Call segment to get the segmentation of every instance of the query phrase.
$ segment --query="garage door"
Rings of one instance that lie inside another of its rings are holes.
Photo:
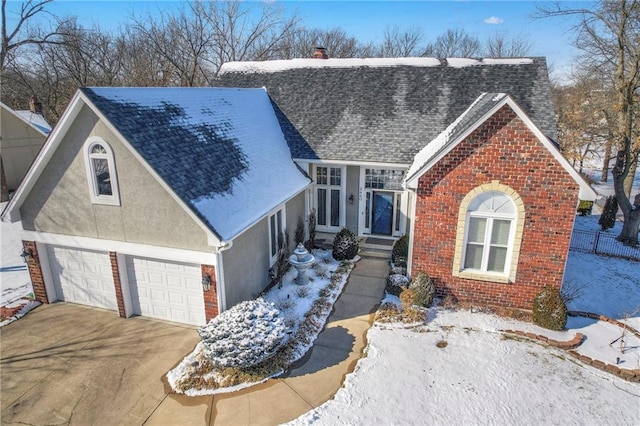
[[[161,261],[141,257],[127,256],[127,270],[132,299],[133,310],[135,314],[177,322],[195,325],[205,325],[204,302],[200,266],[191,264]]]
[[[51,245],[47,247],[57,298],[59,300],[104,308],[117,311],[118,309],[110,261],[108,253]]]

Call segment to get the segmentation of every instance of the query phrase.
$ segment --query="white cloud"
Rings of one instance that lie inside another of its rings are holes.
[[[501,24],[505,21],[503,19],[495,16],[492,16],[488,18],[483,19],[484,23],[494,25]]]

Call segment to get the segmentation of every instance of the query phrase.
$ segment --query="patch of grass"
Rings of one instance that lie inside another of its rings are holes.
[[[439,348],[444,348],[448,346],[448,342],[445,340],[441,340],[437,342],[436,345]]]

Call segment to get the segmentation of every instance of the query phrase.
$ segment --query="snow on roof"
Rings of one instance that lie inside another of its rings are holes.
[[[295,69],[310,68],[327,68],[382,67],[404,66],[423,67],[435,67],[443,65],[441,60],[436,58],[413,58],[346,58],[316,59],[310,58],[285,60],[226,62],[219,71],[219,75],[229,72],[269,73]],[[446,58],[447,65],[452,67],[459,68],[470,66],[487,65],[513,65],[530,64],[534,61],[529,58],[487,59]]]
[[[415,155],[414,160],[407,173],[405,181],[409,180],[417,173],[439,153],[445,148],[452,139],[452,135],[457,134],[458,127],[467,116],[488,94],[483,92],[463,113],[432,141],[430,142]],[[491,100],[492,102],[496,102],[503,98],[506,94],[493,94],[495,95]]]
[[[294,163],[266,91],[261,89],[199,88],[86,88],[81,90],[119,132],[141,155],[154,170],[185,203],[198,214],[222,240],[230,240],[275,208],[304,189],[310,182]]]
[[[28,110],[16,110],[15,113],[27,122],[41,131],[46,134],[50,133],[52,129],[50,125],[41,114],[34,113]]]
[[[462,68],[470,66],[489,65],[524,65],[533,63],[533,60],[530,58],[486,58],[482,59],[460,58],[447,58],[447,65],[456,68]]]

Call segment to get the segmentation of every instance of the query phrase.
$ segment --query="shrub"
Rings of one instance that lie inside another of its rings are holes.
[[[304,239],[305,235],[304,225],[303,221],[301,217],[299,217],[298,220],[294,235],[294,246],[296,246],[301,243],[304,243]]]
[[[578,205],[577,212],[582,216],[591,215],[592,212],[593,202],[594,201],[580,200]]]
[[[352,259],[358,254],[359,247],[356,235],[352,231],[347,228],[343,228],[334,238],[332,255],[337,260],[347,260]]]
[[[615,195],[607,197],[603,210],[598,223],[603,231],[614,227],[618,210],[618,205],[617,200]]]
[[[407,263],[408,254],[409,246],[409,236],[405,234],[399,239],[394,243],[392,250],[392,262],[396,265],[400,267],[406,267]]]
[[[264,361],[274,355],[278,349],[283,344],[286,334],[286,326],[280,312],[273,304],[260,298],[255,300],[242,302],[214,318],[206,325],[197,330],[203,342],[205,354],[215,367],[237,367],[244,368],[252,366]]]
[[[316,226],[317,222],[315,208],[308,215],[309,238],[304,244],[306,249],[309,251],[313,250],[315,248]]]
[[[418,306],[427,307],[432,304],[435,294],[435,286],[429,276],[424,272],[418,272],[414,277],[409,286],[414,292],[414,297],[413,304]]]
[[[408,286],[409,282],[409,278],[403,275],[399,274],[391,274],[387,279],[386,292],[395,296],[399,296],[402,291]]]
[[[542,327],[553,330],[563,330],[567,321],[567,308],[559,290],[552,287],[544,287],[534,298],[532,317],[534,323]]]

